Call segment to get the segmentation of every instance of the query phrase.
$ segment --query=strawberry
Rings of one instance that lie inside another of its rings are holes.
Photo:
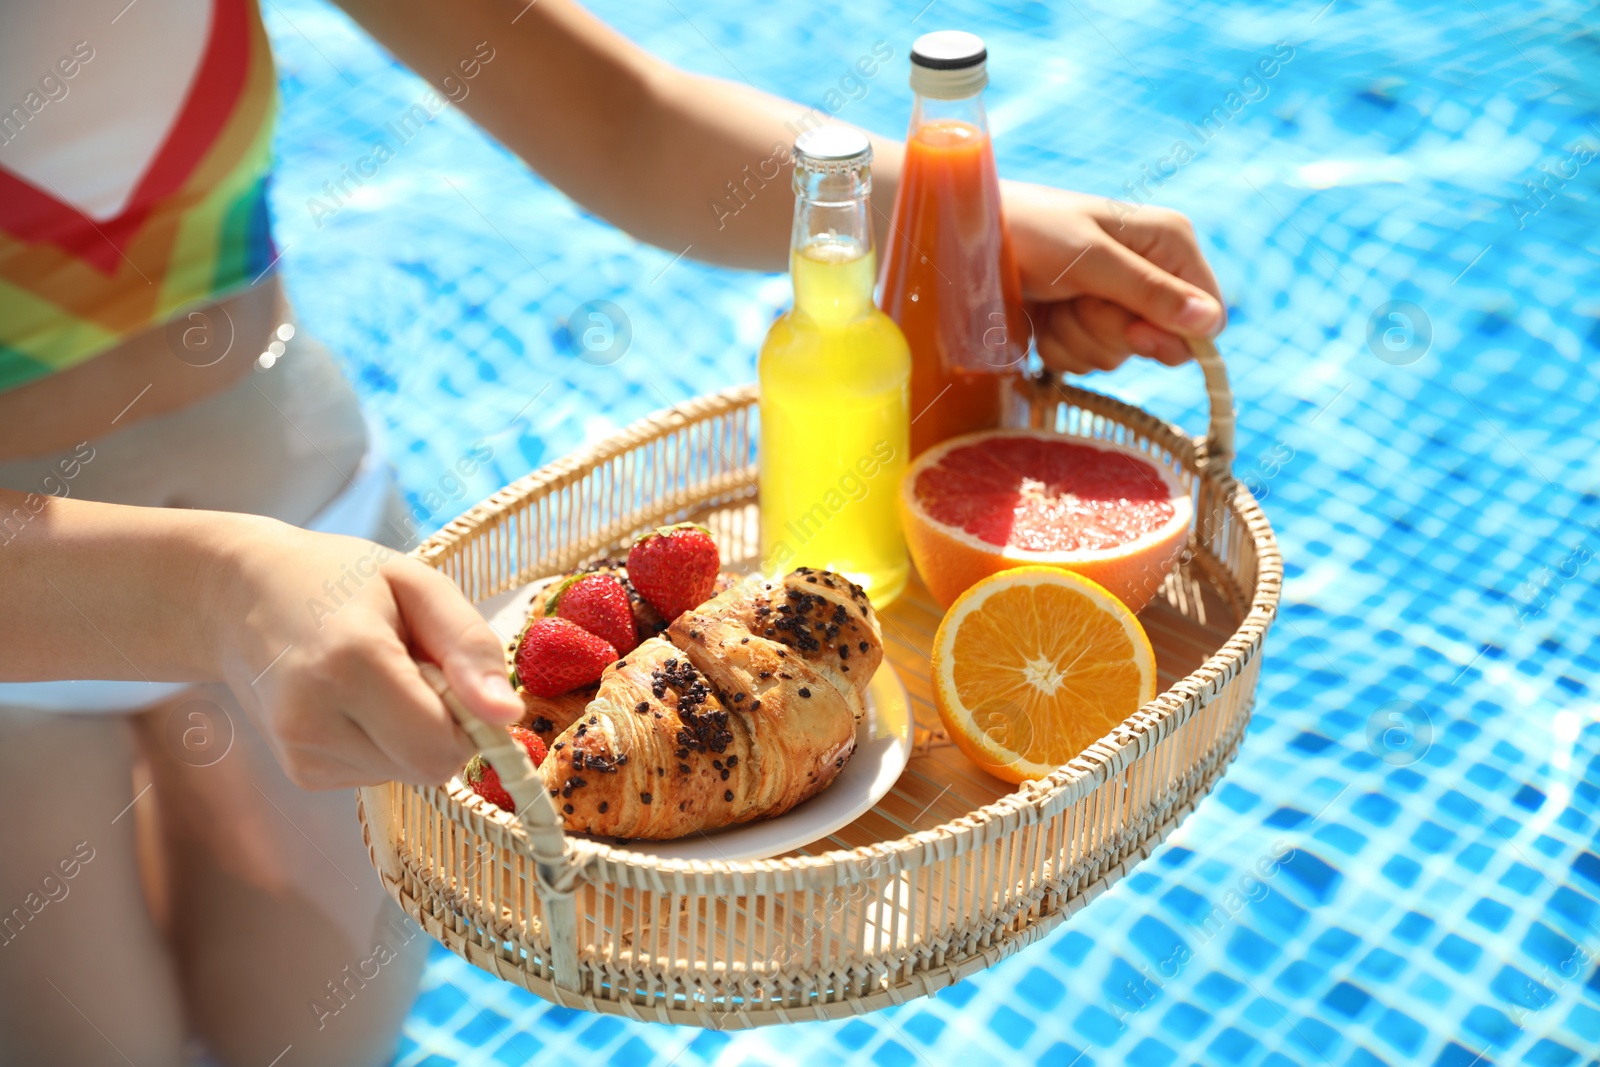
[[[639,644],[630,598],[621,581],[609,574],[585,574],[568,577],[558,585],[546,602],[545,612],[573,622],[610,643],[619,655],[632,651]]]
[[[627,564],[629,578],[636,590],[670,622],[685,611],[699,606],[713,595],[720,568],[719,552],[707,529],[695,523],[681,523],[673,526],[663,527],[641,536],[630,549]]]
[[[536,696],[550,698],[597,681],[605,666],[618,657],[614,646],[570,620],[557,617],[543,617],[533,621],[524,632],[515,655],[516,674],[525,688]]]
[[[473,792],[506,811],[514,812],[514,802],[504,788],[496,771],[479,755],[473,755],[462,775],[463,780]],[[544,742],[530,730],[519,725],[513,725],[506,728],[512,737],[523,746],[536,767],[540,765],[548,753]]]

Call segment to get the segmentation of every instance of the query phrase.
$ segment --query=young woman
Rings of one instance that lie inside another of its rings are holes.
[[[237,1064],[387,1063],[421,968],[425,938],[406,934],[366,862],[349,789],[382,780],[441,782],[471,754],[414,664],[434,660],[477,715],[498,723],[518,716],[497,639],[447,580],[384,544],[395,499],[353,394],[329,354],[298,328],[275,272],[264,197],[275,89],[270,54],[253,0],[65,0],[0,8],[0,109],[0,183],[0,812],[0,1063],[169,1064],[202,1055]],[[730,220],[706,205],[747,164],[768,159],[806,109],[745,87],[672,69],[566,0],[346,0],[348,11],[401,59],[435,83],[490,47],[462,109],[584,207],[649,242],[717,263],[783,270],[792,211],[788,196],[757,197]],[[1179,336],[1222,329],[1217,287],[1182,216],[1045,188],[1008,183],[1004,200],[1042,357],[1058,370],[1110,369],[1135,352],[1174,364],[1187,357]],[[874,175],[879,203],[893,200],[902,147],[877,139]],[[306,610],[338,589],[331,614]]]

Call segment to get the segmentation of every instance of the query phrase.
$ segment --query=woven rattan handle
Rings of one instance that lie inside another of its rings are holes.
[[[567,845],[560,817],[532,760],[505,728],[484,724],[463,705],[438,667],[430,663],[417,664],[425,681],[437,692],[452,715],[499,776],[500,782],[515,804],[518,821],[527,839],[535,862],[536,883],[548,932],[552,940],[552,963],[557,986],[576,991],[578,976],[576,949],[576,913],[572,895],[582,872],[582,864]]]
[[[1205,460],[1209,467],[1226,469],[1231,468],[1234,452],[1235,415],[1232,395],[1224,362],[1216,346],[1211,340],[1200,337],[1188,337],[1190,349],[1203,372],[1209,399],[1210,417]]]

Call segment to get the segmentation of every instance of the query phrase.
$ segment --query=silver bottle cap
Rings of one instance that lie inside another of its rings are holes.
[[[795,139],[794,150],[796,166],[818,173],[844,173],[870,163],[872,158],[871,144],[865,133],[853,127],[835,124],[828,124],[804,131]]]

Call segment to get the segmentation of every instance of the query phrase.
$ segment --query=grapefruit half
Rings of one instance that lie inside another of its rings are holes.
[[[1154,597],[1186,544],[1192,513],[1191,499],[1175,473],[1139,451],[1111,442],[1023,428],[962,435],[926,450],[911,464],[900,485],[900,507],[907,543],[918,570],[932,595],[946,608],[981,579],[1009,568],[1038,565],[1059,567],[1092,579],[1136,613]]]

